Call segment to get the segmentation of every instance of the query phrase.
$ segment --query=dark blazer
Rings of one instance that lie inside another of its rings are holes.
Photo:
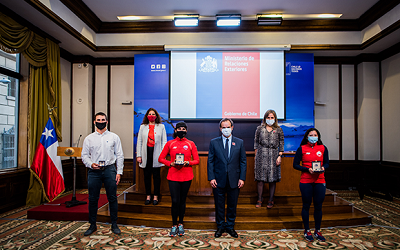
[[[244,150],[243,140],[232,136],[230,156],[228,160],[224,152],[224,147],[222,138],[221,136],[211,140],[209,148],[208,161],[207,169],[208,171],[208,180],[210,181],[216,178],[217,186],[221,188],[225,188],[226,184],[227,176],[228,175],[230,187],[233,188],[237,187],[239,179],[245,181],[246,177],[247,164],[246,155],[245,148]]]

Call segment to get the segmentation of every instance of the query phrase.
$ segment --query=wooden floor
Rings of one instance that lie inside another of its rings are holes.
[[[242,194],[239,197],[235,230],[242,230],[291,229],[299,229],[303,228],[301,216],[302,203],[300,193],[291,193],[277,193],[275,196],[275,206],[271,209],[266,209],[266,201],[261,208],[255,208],[255,204],[257,199],[256,195]],[[137,192],[130,188],[124,194],[119,197],[119,201],[118,224],[167,228],[172,225],[171,212],[171,198],[168,194],[162,195],[158,205],[143,205],[146,197],[145,194]],[[351,204],[336,196],[334,192],[327,190],[325,200],[323,204],[323,218],[322,227],[365,225],[371,223],[371,217],[355,208]],[[198,229],[216,229],[215,218],[214,201],[212,195],[201,195],[189,193],[187,200],[186,212],[184,222],[185,228]],[[108,204],[99,210],[97,220],[101,222],[110,222],[110,218],[108,208]],[[310,210],[310,226],[314,227],[313,212],[313,207]]]

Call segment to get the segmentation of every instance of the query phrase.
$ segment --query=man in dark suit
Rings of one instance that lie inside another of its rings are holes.
[[[207,169],[208,171],[208,179],[213,189],[216,214],[215,216],[218,229],[215,234],[216,239],[226,232],[237,239],[238,235],[234,229],[236,214],[236,210],[240,188],[243,187],[246,176],[246,169],[247,165],[245,149],[244,150],[243,140],[232,136],[233,122],[230,118],[224,118],[219,123],[222,136],[212,139],[209,146],[208,163]],[[225,196],[227,196],[227,207],[226,222],[225,220]]]

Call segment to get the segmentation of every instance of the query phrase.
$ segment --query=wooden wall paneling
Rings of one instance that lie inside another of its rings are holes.
[[[295,193],[299,193],[299,185],[301,172],[293,168],[293,159],[294,161],[293,153],[284,154],[284,157],[282,158],[281,171],[281,181],[277,183],[275,191],[277,195],[282,194]],[[247,160],[247,168],[246,179],[245,184],[240,193],[253,194],[257,194],[257,183],[254,179],[255,174],[254,173],[254,152],[252,155],[248,155]],[[269,195],[269,185],[265,183],[263,193],[264,197]]]
[[[333,160],[329,162],[329,167],[326,172],[325,175],[327,188],[333,190],[348,190],[349,188],[353,189],[354,188],[358,189],[361,183],[360,181],[360,177],[358,174],[358,165],[353,161],[347,161],[343,160],[341,161],[337,160]]]
[[[358,175],[361,179],[361,183],[359,191],[366,195],[379,196],[382,198],[390,199],[394,196],[396,197],[400,197],[400,168],[399,163],[387,162],[382,163],[378,161],[360,161],[358,168]]]
[[[390,192],[393,196],[400,197],[400,167],[394,163],[387,162],[381,165],[377,162],[370,161],[364,162],[359,162],[351,160],[333,160],[325,174],[327,188],[333,190],[346,190],[350,189],[363,190],[370,190],[376,192]],[[277,183],[276,194],[299,193],[299,183],[301,172],[293,169],[293,157],[287,156],[282,158],[282,162],[281,173],[282,177],[281,182]],[[193,167],[195,177],[190,188],[190,192],[205,195],[212,195],[212,190],[207,179],[207,156],[203,155],[200,158],[200,164]],[[254,180],[254,156],[248,155],[247,159],[248,163],[245,185],[241,190],[241,194],[256,194],[257,190],[256,183]],[[169,194],[168,182],[166,178],[169,169],[164,166],[161,170],[161,194]],[[145,193],[143,177],[143,170],[136,165],[136,170],[138,174],[136,177],[136,190],[140,193]],[[264,188],[264,195],[268,197],[268,183]]]
[[[0,174],[0,198],[1,202],[0,207],[0,213],[2,213],[16,208],[22,206],[26,205],[26,198],[29,185],[30,173],[28,169],[22,169],[16,171],[4,172]]]
[[[64,178],[65,191],[69,191],[73,189],[73,159],[64,159],[66,160],[62,160],[62,166]]]
[[[8,186],[6,182],[2,182],[0,185],[0,199],[3,200],[7,198],[7,195],[9,195],[9,189],[7,188]]]
[[[339,102],[338,100],[339,108],[339,112],[338,116],[339,124],[338,131],[339,129],[339,159],[341,162],[342,158],[343,152],[342,153],[343,147],[343,132],[342,125],[343,125],[342,121],[343,115],[342,106],[343,101],[342,92],[342,86],[343,82],[342,75],[342,64],[339,64],[338,79],[339,80],[338,87],[338,94]]]
[[[134,167],[133,159],[125,159],[124,161],[124,165],[123,174],[121,177],[120,183],[118,186],[119,188],[124,187],[128,188],[134,184],[134,170],[133,165]]]
[[[384,189],[388,191],[389,191],[392,195],[398,198],[400,198],[400,163],[388,162],[383,161],[382,163],[381,161],[381,171],[383,175],[380,179],[381,181],[380,185],[383,186],[388,186]]]
[[[76,164],[76,188],[79,189],[86,189],[88,188],[87,181],[87,169],[83,163],[81,159],[77,159]]]
[[[133,185],[134,176],[133,165],[133,160],[131,159],[125,159],[124,162],[124,169],[119,186],[121,188],[127,188]],[[76,164],[76,179],[77,177],[76,184],[76,188],[79,189],[87,189],[88,187],[87,180],[87,176],[88,172],[87,169],[83,163],[81,159],[77,159]],[[70,164],[72,169],[72,159],[71,162],[66,161],[65,163],[63,160],[63,169],[67,168]],[[71,182],[71,186],[72,188],[72,184]]]
[[[360,161],[360,163],[358,166],[358,171],[360,183],[358,190],[363,194],[370,194],[370,191],[374,190],[375,191],[379,191],[386,188],[380,186],[381,178],[381,170],[378,161]]]
[[[282,179],[277,185],[276,194],[299,193],[299,183],[301,172],[293,169],[293,154],[288,154],[288,156],[282,158],[282,164],[281,171]],[[200,160],[200,164],[193,167],[194,178],[191,185],[189,192],[201,195],[212,195],[212,189],[209,183],[207,173],[207,152],[199,154]],[[257,184],[254,180],[254,152],[247,152],[247,170],[245,184],[241,190],[241,194],[250,194],[252,195],[257,193]],[[139,167],[138,163],[136,163],[136,191],[140,193],[145,193],[145,190],[143,176],[144,176],[143,169]],[[168,167],[161,167],[161,194],[169,194],[169,188],[167,179]],[[265,188],[267,195],[268,185],[265,185],[264,190]],[[152,188],[153,190],[153,183]]]
[[[382,101],[383,96],[383,92],[382,73],[382,64],[383,63],[379,62],[379,80],[378,78],[379,84],[379,94],[380,92],[379,99],[379,117],[380,121],[379,128],[380,126],[379,133],[379,137],[380,160],[382,163],[383,159],[383,99]]]

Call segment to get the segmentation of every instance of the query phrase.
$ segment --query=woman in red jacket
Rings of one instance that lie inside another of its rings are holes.
[[[174,140],[168,141],[164,147],[159,157],[159,162],[170,167],[167,177],[172,201],[171,211],[173,223],[169,236],[173,237],[177,235],[182,236],[184,235],[183,221],[186,207],[186,198],[194,175],[193,174],[192,166],[199,164],[199,158],[196,146],[193,141],[191,141],[185,138],[187,131],[187,125],[183,122],[178,122],[174,132]],[[166,158],[169,153],[171,161],[166,159]],[[178,215],[179,217],[179,225],[178,222]]]
[[[322,144],[320,132],[314,128],[310,128],[306,132],[300,145],[296,152],[293,164],[293,167],[298,170],[302,171],[300,182],[300,189],[302,196],[303,205],[302,210],[302,218],[305,229],[304,234],[305,239],[312,242],[314,239],[309,227],[309,211],[312,200],[314,203],[314,214],[315,226],[314,237],[320,241],[325,241],[325,240],[320,231],[322,219],[322,204],[325,198],[326,186],[324,173],[329,165],[329,160],[328,149]],[[320,166],[320,171],[314,171],[312,166]],[[300,161],[302,161],[302,165],[300,165]]]

